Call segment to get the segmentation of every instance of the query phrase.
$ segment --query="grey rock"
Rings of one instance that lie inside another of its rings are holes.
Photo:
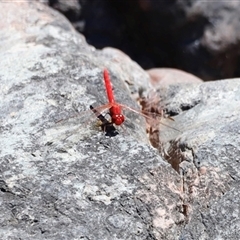
[[[136,5],[141,9],[139,14],[145,21],[146,29],[140,28],[144,36],[149,36],[147,42],[151,47],[151,56],[157,63],[157,67],[161,66],[179,68],[195,75],[205,80],[232,78],[239,75],[239,30],[240,26],[239,23],[240,1],[201,1],[197,0],[185,1],[159,1],[149,0],[146,4],[136,1]]]
[[[130,82],[142,75],[143,86],[147,83],[148,75],[133,62],[129,70],[130,59],[122,62],[105,51],[98,51],[93,47],[86,44],[85,39],[74,30],[69,22],[58,13],[37,2],[22,2],[6,3],[0,2],[0,12],[1,17],[0,82],[1,86],[0,129],[0,159],[1,163],[0,174],[0,239],[57,239],[173,239],[180,233],[181,225],[185,219],[182,208],[183,203],[180,192],[181,184],[179,176],[166,161],[161,158],[156,150],[149,145],[142,117],[130,111],[126,112],[125,130],[119,129],[120,134],[113,138],[106,138],[98,127],[94,127],[95,115],[89,120],[89,104],[96,106],[106,103],[105,90],[103,84],[102,71],[105,66],[109,69],[117,100],[133,108],[139,108],[130,96]]]
[[[160,137],[165,153],[165,161],[155,149],[150,146],[145,131],[145,124],[141,116],[130,111],[125,112],[127,120],[117,136],[108,139],[95,124],[96,116],[90,112],[89,105],[99,106],[106,103],[106,94],[103,84],[102,71],[105,66],[109,69],[117,101],[135,109],[139,108],[130,96],[131,92],[135,96],[140,88],[150,91],[149,77],[139,66],[119,51],[112,49],[97,50],[86,43],[84,38],[74,30],[69,22],[58,13],[39,3],[34,2],[8,3],[0,2],[0,13],[4,20],[0,22],[1,26],[0,73],[1,94],[0,121],[0,204],[0,239],[171,239],[238,239],[239,233],[239,132],[239,103],[240,83],[239,79],[200,83],[166,85],[157,91],[161,99],[162,106],[176,121],[162,120],[167,124],[180,130],[178,131],[161,125]]]
[[[188,213],[189,221],[185,226],[180,239],[238,239],[240,234],[239,221],[240,217],[239,210],[238,190],[240,175],[239,167],[240,145],[240,117],[239,119],[240,111],[239,105],[240,101],[240,79],[231,79],[227,80],[203,83],[170,85],[158,90],[162,98],[162,103],[170,114],[174,115],[175,122],[169,123],[171,127],[179,128],[182,133],[168,129],[163,125],[161,129],[161,139],[165,149],[166,157],[175,170],[179,172],[183,183],[184,199]]]

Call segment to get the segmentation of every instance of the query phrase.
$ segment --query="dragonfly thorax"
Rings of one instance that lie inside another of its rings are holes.
[[[109,109],[109,112],[111,117],[112,123],[116,124],[117,125],[121,125],[124,121],[125,120],[121,110],[121,107],[119,105],[115,104]]]
[[[114,113],[111,117],[112,119],[112,123],[114,123],[116,125],[121,125],[124,121],[125,120],[123,115],[121,114],[117,114],[115,115]]]

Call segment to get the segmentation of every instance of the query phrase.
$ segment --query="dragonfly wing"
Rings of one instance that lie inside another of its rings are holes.
[[[73,114],[68,113],[60,114],[65,116],[63,117],[57,117],[57,120],[55,120],[56,125],[57,124],[61,123],[70,122],[76,123],[77,119],[79,123],[83,123],[93,118],[94,120],[96,117],[93,111],[89,108],[89,110],[83,111],[78,112]],[[113,105],[109,104],[105,104],[98,107],[94,107],[95,110],[101,113],[106,110],[110,108]]]
[[[154,126],[158,126],[156,125],[160,124],[175,130],[179,132],[182,132],[177,129],[166,124],[161,122],[160,119],[157,119],[149,116],[139,111],[125,105],[121,104],[119,104],[121,107],[129,110],[133,112],[142,116],[148,120],[148,123]],[[154,113],[153,114],[154,116]]]

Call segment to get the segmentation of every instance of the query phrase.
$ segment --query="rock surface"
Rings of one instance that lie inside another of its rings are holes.
[[[148,75],[149,73],[150,78],[150,82],[154,89],[160,88],[164,85],[170,85],[178,83],[185,83],[183,82],[189,83],[202,82],[202,80],[193,75],[183,71],[177,69],[165,68],[154,68],[156,69],[151,69],[147,70]]]
[[[159,90],[163,104],[171,115],[174,115],[175,120],[170,126],[181,129],[182,133],[170,131],[162,126],[161,137],[165,150],[168,154],[166,158],[179,173],[183,182],[183,187],[185,195],[185,204],[188,209],[190,218],[181,235],[180,239],[238,239],[240,232],[239,221],[240,217],[239,206],[239,199],[237,196],[239,193],[240,173],[239,169],[240,165],[240,101],[240,79],[230,79],[226,80],[204,83],[169,85]]]
[[[87,45],[83,37],[74,31],[70,23],[56,12],[36,2],[1,3],[0,14],[4,20],[0,24],[1,41],[0,62],[1,101],[0,114],[1,124],[0,133],[1,137],[0,150],[1,167],[0,172],[0,200],[1,204],[0,239],[57,239],[148,239],[165,238],[174,239],[176,234],[180,232],[181,224],[185,218],[182,211],[182,200],[180,196],[180,177],[159,155],[149,144],[145,132],[143,119],[135,114],[126,112],[127,119],[124,130],[119,130],[120,134],[113,138],[106,138],[93,124],[95,117],[89,121],[84,115],[88,116],[90,103],[97,106],[106,102],[105,91],[103,84],[102,71],[105,66],[109,69],[115,89],[116,99],[129,106],[138,107],[131,99],[129,88],[124,82],[126,79],[131,88],[131,82],[141,78],[143,86],[148,84],[148,75],[138,66],[125,56],[122,62],[118,54],[113,54],[113,50],[107,49],[101,52]],[[55,122],[72,116],[80,112],[79,118],[71,118],[67,121]]]
[[[134,108],[138,108],[137,104],[131,99],[130,94],[136,95],[140,88],[151,91],[149,75],[120,51],[108,48],[100,51],[86,44],[85,39],[75,31],[67,20],[56,12],[37,2],[4,3],[0,2],[0,14],[4,20],[0,22],[1,45],[0,52],[0,82],[1,86],[0,129],[0,165],[0,239],[57,239],[221,239],[239,239],[239,202],[238,198],[239,168],[239,80],[223,81],[212,83],[181,84],[167,85],[158,90],[165,108],[176,120],[167,124],[182,130],[179,132],[162,126],[161,139],[168,155],[165,156],[171,164],[167,163],[149,143],[145,133],[144,119],[130,111],[126,112],[127,119],[123,129],[115,138],[107,138],[94,125],[96,117],[89,118],[89,104],[96,106],[106,103],[105,91],[102,78],[102,71],[106,66],[110,72],[117,100]]]

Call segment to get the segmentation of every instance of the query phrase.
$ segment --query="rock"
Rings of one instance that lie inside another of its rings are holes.
[[[185,193],[185,200],[187,214],[189,217],[189,221],[185,226],[181,235],[180,239],[238,239],[240,231],[239,224],[240,215],[239,210],[239,202],[236,198],[238,190],[240,176],[239,165],[240,147],[239,143],[240,123],[240,110],[239,106],[240,102],[240,79],[229,79],[215,82],[166,85],[159,91],[163,104],[166,108],[169,114],[175,118],[174,122],[168,121],[169,125],[180,130],[181,132],[174,131],[162,125],[160,138],[166,153],[166,157],[176,171],[180,174],[183,184],[183,189]]]
[[[149,1],[147,6],[142,7],[140,1],[135,1],[136,5],[141,9],[138,14],[144,23],[145,28],[143,27],[140,28],[141,34],[146,37],[142,39],[148,43],[148,54],[155,63],[156,67],[172,67],[184,70],[197,76],[205,80],[232,78],[239,75],[238,71],[239,67],[238,61],[239,57],[238,51],[240,42],[239,41],[238,30],[240,27],[238,19],[240,7],[240,2],[236,1],[219,1],[221,2],[206,1],[204,2],[195,0],[193,1],[174,1],[170,2],[156,1]]]
[[[105,137],[98,127],[93,127],[97,117],[93,114],[92,119],[87,118],[90,113],[89,107],[92,103],[96,107],[106,103],[106,95],[104,87],[102,70],[107,67],[110,73],[117,101],[133,108],[139,108],[130,96],[131,82],[137,80],[140,88],[141,83],[137,78],[141,76],[142,84],[147,86],[149,77],[143,70],[129,59],[122,60],[116,52],[107,50],[99,51],[85,43],[84,37],[77,33],[63,16],[40,3],[39,2],[0,2],[1,27],[0,72],[1,93],[0,122],[0,157],[1,161],[0,176],[0,199],[1,205],[0,230],[0,240],[13,239],[117,239],[173,239],[180,234],[184,219],[180,177],[167,162],[162,159],[157,151],[149,145],[142,116],[126,110],[125,130],[119,129],[119,134],[113,138]],[[138,88],[137,83],[133,90]]]
[[[55,0],[53,1],[48,1],[50,6],[64,14],[71,22],[74,22],[79,21],[79,17],[81,16],[81,10],[82,8],[80,2],[76,0],[67,1],[63,0]]]
[[[157,68],[155,69],[150,69],[146,72],[149,74],[151,81],[151,83],[155,89],[160,88],[164,85],[180,83],[187,82],[191,83],[192,82],[201,82],[202,80],[195,76],[186,72],[177,69],[165,68]]]
[[[172,128],[162,125],[160,129],[160,138],[163,149],[164,160],[157,150],[150,146],[145,130],[145,123],[141,116],[130,111],[125,112],[127,119],[123,130],[119,128],[119,134],[111,138],[105,136],[95,124],[96,117],[93,113],[90,119],[90,104],[96,108],[107,101],[103,82],[102,69],[107,68],[110,73],[117,101],[139,110],[138,104],[129,96],[144,88],[143,95],[152,90],[148,74],[128,57],[117,50],[108,48],[101,51],[87,44],[83,36],[77,33],[66,19],[60,14],[37,2],[0,2],[1,23],[0,76],[1,91],[0,122],[0,157],[1,161],[0,176],[0,239],[57,239],[229,239],[239,239],[239,202],[238,198],[239,174],[239,103],[240,79],[204,83],[200,82],[190,83],[158,85],[156,92],[161,99],[160,104],[175,121],[163,119]]]

